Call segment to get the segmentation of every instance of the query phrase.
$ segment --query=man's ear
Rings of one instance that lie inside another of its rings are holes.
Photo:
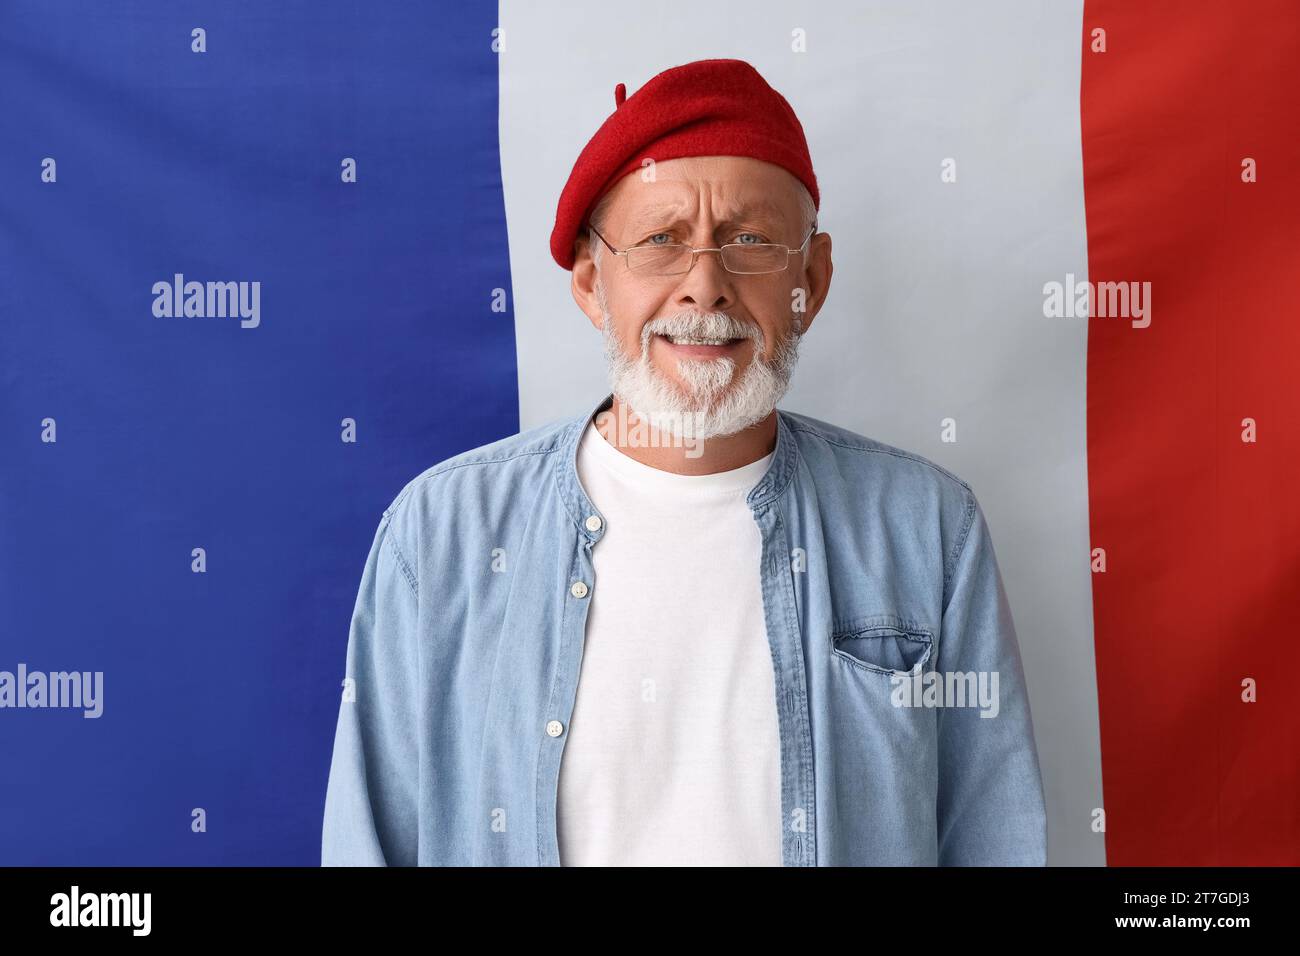
[[[829,233],[818,232],[813,236],[807,253],[808,261],[803,271],[806,280],[807,296],[805,304],[805,312],[802,319],[805,334],[824,303],[829,291],[833,269],[831,254],[832,241]]]
[[[595,286],[598,276],[597,269],[591,257],[587,233],[582,233],[574,242],[574,264],[571,277],[571,291],[576,303],[587,316],[597,330],[601,330],[603,323],[603,316]]]

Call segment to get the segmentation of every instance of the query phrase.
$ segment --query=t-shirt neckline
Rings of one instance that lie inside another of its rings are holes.
[[[702,475],[683,475],[656,468],[629,456],[606,440],[593,421],[588,423],[582,444],[590,450],[592,458],[604,468],[630,483],[648,490],[656,490],[687,494],[724,494],[747,493],[759,482],[770,466],[776,450],[753,462],[734,469]]]

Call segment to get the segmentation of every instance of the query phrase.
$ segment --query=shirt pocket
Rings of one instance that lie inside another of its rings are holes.
[[[855,667],[876,674],[890,676],[924,668],[931,658],[933,646],[932,630],[917,622],[891,613],[881,613],[836,623],[832,628],[831,644],[834,654]]]

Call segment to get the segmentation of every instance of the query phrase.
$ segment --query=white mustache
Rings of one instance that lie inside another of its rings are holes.
[[[709,339],[750,339],[761,347],[763,343],[763,332],[756,326],[741,322],[724,313],[716,312],[708,313],[684,312],[650,321],[642,329],[641,341],[643,352],[648,349],[650,339],[656,334],[676,337],[680,336]]]

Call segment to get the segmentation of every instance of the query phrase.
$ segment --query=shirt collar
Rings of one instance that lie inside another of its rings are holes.
[[[605,525],[603,517],[586,494],[578,478],[577,453],[581,437],[596,415],[612,406],[613,392],[605,395],[598,404],[584,415],[574,419],[565,426],[560,438],[560,453],[555,460],[555,477],[559,493],[567,511],[582,535],[593,542],[603,536]],[[798,453],[793,431],[793,422],[787,413],[777,408],[777,437],[772,460],[767,470],[747,495],[746,500],[753,512],[765,506],[781,495],[789,484],[797,467]],[[588,526],[588,519],[593,516],[600,518],[594,529]]]

